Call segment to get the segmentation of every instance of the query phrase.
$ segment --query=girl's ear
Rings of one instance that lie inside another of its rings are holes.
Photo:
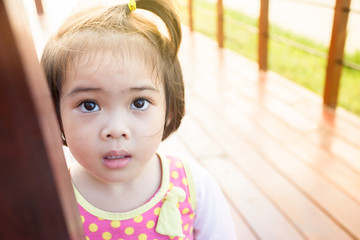
[[[165,119],[164,127],[163,132],[162,140],[164,140],[169,136],[172,131],[171,130],[171,126],[170,126],[172,123],[172,113],[167,113]]]

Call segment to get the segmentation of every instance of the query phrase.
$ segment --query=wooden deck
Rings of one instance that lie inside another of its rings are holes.
[[[339,108],[335,114],[323,108],[321,98],[293,83],[271,72],[259,74],[256,64],[230,51],[219,49],[215,42],[197,33],[191,33],[184,28],[184,38],[180,55],[186,84],[187,112],[180,130],[164,143],[162,150],[180,155],[184,158],[197,161],[211,172],[219,182],[233,210],[233,215],[239,239],[360,239],[360,119]]]
[[[218,49],[216,43],[197,33],[191,33],[184,27],[184,37],[180,54],[186,84],[187,112],[179,131],[162,145],[161,150],[171,154],[175,154],[192,161],[197,161],[210,171],[219,182],[232,208],[238,239],[360,239],[360,118],[340,109],[334,114],[322,108],[322,101],[320,97],[273,73],[259,74],[258,65],[230,51]],[[46,36],[40,28],[46,24],[31,23],[38,51],[42,49]],[[55,16],[50,13],[49,18]],[[33,15],[30,20],[35,20]]]

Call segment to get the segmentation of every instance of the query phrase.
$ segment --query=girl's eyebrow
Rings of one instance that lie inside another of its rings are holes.
[[[101,91],[102,90],[101,88],[85,87],[77,87],[71,91],[67,96],[72,96],[78,93],[87,92]],[[158,92],[160,91],[156,88],[151,86],[141,86],[139,87],[133,87],[129,89],[131,93],[131,91],[137,92],[144,91],[151,91]]]
[[[159,91],[158,89],[151,86],[141,86],[139,87],[134,87],[130,88],[130,91],[152,91],[159,92]]]
[[[67,95],[67,96],[71,96],[76,94],[77,93],[84,92],[99,91],[101,90],[101,88],[97,88],[85,87],[78,87],[74,89],[68,94]]]

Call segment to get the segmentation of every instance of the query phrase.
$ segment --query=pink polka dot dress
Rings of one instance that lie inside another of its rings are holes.
[[[168,239],[193,240],[193,227],[195,219],[195,215],[194,211],[195,205],[195,190],[193,184],[191,175],[187,167],[179,159],[171,157],[160,157],[162,164],[162,182],[159,191],[146,203],[138,208],[128,212],[122,213],[118,213],[106,212],[93,206],[82,197],[74,186],[75,193],[85,234],[87,240],[118,240],[122,239],[127,240],[155,240]]]

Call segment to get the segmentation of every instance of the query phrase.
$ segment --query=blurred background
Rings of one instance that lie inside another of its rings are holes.
[[[314,92],[319,95],[323,95],[327,59],[331,38],[336,0],[270,0],[268,4],[269,37],[268,64],[269,69],[278,73]],[[224,36],[224,46],[252,60],[257,61],[257,47],[258,23],[261,1],[229,0],[223,0]],[[338,104],[348,110],[358,115],[360,114],[360,69],[360,33],[358,25],[360,21],[360,0],[351,0],[346,35],[345,51],[338,100]],[[217,0],[193,0],[194,29],[216,40]],[[182,6],[186,6],[187,0],[182,0]],[[184,13],[189,8],[183,7]]]

